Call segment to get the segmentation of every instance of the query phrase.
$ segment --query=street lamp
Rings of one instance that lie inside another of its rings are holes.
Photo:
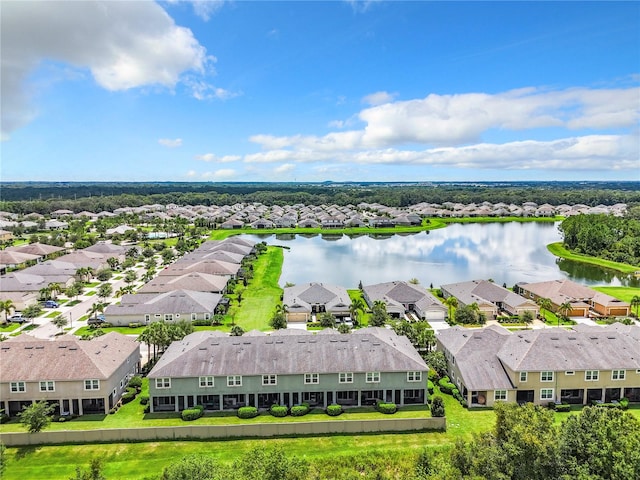
[[[72,324],[72,315],[70,311],[69,313],[69,317],[70,325],[71,329],[73,325]]]

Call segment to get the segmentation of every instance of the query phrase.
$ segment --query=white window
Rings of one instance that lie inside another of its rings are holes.
[[[160,318],[163,316],[160,314],[154,314],[154,317],[156,318]]]
[[[548,388],[546,389],[541,389],[540,392],[540,399],[543,400],[553,400],[554,398],[554,389]]]
[[[612,380],[624,380],[626,376],[626,371],[624,370],[612,370]]]
[[[527,382],[528,372],[520,372],[520,382]]]
[[[39,382],[40,386],[39,390],[41,391],[39,392],[51,392],[55,391],[55,382],[53,381],[43,381]]]
[[[26,385],[24,381],[19,381],[17,382],[11,382],[10,385],[10,389],[12,393],[22,393],[26,392]]]
[[[210,318],[210,313],[205,313],[204,315],[204,319],[207,320],[211,319]]]
[[[89,380],[85,380],[84,383],[84,389],[87,390],[99,390],[100,388],[100,381],[97,379],[91,379]]]
[[[565,374],[567,376],[572,376],[576,373],[573,371],[566,371]]]
[[[277,375],[272,374],[268,374],[266,375],[262,375],[262,385],[277,385]]]
[[[173,320],[173,314],[165,314],[164,316],[164,320],[167,322],[172,322]]]
[[[145,323],[149,323],[151,318],[150,314],[145,314],[144,319],[145,319]]]
[[[585,381],[598,381],[599,379],[599,371],[597,370],[586,370],[585,373]]]
[[[214,377],[212,376],[201,376],[203,377],[199,377],[199,386],[203,388],[208,387],[214,387]]]
[[[552,382],[554,379],[554,372],[552,371],[542,371],[540,374],[540,381],[543,382]]]
[[[158,389],[166,389],[171,388],[171,379],[167,377],[163,378],[156,378],[155,382],[157,390]]]
[[[453,355],[451,358],[452,365],[455,365],[455,358]]]
[[[192,321],[197,320],[197,314],[195,313],[191,313],[191,319]]]
[[[305,373],[304,376],[304,384],[319,384],[319,374],[317,373]]]
[[[422,372],[418,371],[414,372],[409,371],[411,372],[407,372],[407,382],[418,382],[422,381]]]
[[[242,386],[242,376],[240,375],[230,375],[232,376],[227,376],[227,386],[230,387]]]
[[[353,383],[353,373],[351,372],[343,372],[339,373],[339,383],[343,384],[346,383]]]
[[[495,390],[494,393],[494,401],[506,401],[507,399],[507,391],[505,390]]]
[[[379,383],[380,381],[380,372],[366,372],[366,383]]]

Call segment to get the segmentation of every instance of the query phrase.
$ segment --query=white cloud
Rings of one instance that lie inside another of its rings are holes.
[[[226,163],[234,162],[240,160],[241,160],[242,156],[232,155],[228,155],[220,157],[212,153],[208,153],[201,155],[196,155],[195,159],[207,162]]]
[[[163,146],[170,148],[174,148],[182,146],[183,142],[181,138],[171,139],[163,139],[158,139],[158,143]]]
[[[381,91],[365,96],[362,100],[363,103],[373,106],[381,105],[383,104],[392,102],[397,95],[396,93],[391,94],[385,91]]]
[[[98,85],[110,91],[116,91],[152,85],[174,88],[186,71],[204,74],[211,59],[189,29],[178,26],[162,7],[152,1],[92,1],[70,2],[34,1],[25,2],[9,1],[2,3],[1,32],[2,54],[2,127],[4,136],[29,122],[35,116],[35,109],[30,106],[30,93],[26,81],[30,73],[44,60],[52,60],[90,71]]]
[[[186,174],[187,177],[195,177],[197,174],[198,173],[194,170],[189,170]]]
[[[435,146],[462,145],[480,141],[483,133],[491,129],[499,129],[517,131],[548,127],[575,129],[623,128],[636,126],[640,118],[640,88],[634,87],[621,89],[596,89],[578,88],[556,91],[531,88],[513,90],[496,94],[475,93],[452,95],[442,95],[432,94],[422,99],[394,102],[367,108],[359,112],[359,118],[365,125],[363,129],[343,132],[333,132],[321,137],[297,135],[279,137],[268,135],[253,135],[250,140],[261,145],[263,149],[279,149],[286,148],[339,151],[390,147],[407,144],[419,144]]]
[[[175,4],[186,3],[191,4],[195,14],[199,17],[206,22],[210,19],[213,14],[223,7],[224,3],[224,0],[167,0],[167,3],[171,4]]]
[[[204,178],[210,178],[218,180],[234,178],[236,175],[236,171],[233,169],[221,169],[211,172],[206,172],[201,176]]]
[[[274,173],[279,174],[287,173],[290,172],[296,168],[296,165],[291,163],[287,163],[289,164],[283,164],[279,166],[274,169]]]
[[[272,150],[244,156],[245,162],[256,163],[284,162],[299,163],[339,162],[345,164],[374,165],[378,164],[395,165],[418,165],[458,168],[521,170],[536,169],[563,170],[626,170],[637,171],[640,167],[640,139],[636,136],[602,135],[593,135],[580,137],[571,137],[550,141],[538,141],[530,140],[497,144],[482,143],[468,146],[434,148],[423,150],[400,150],[392,148],[356,151],[332,152],[317,150]]]
[[[185,84],[190,87],[193,97],[199,100],[211,100],[209,99],[225,100],[236,97],[241,94],[218,87],[198,78],[185,78]]]

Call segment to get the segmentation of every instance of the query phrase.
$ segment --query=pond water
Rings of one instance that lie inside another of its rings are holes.
[[[397,234],[389,236],[367,235],[352,237],[344,235],[249,235],[255,240],[286,247],[280,285],[290,282],[296,284],[315,281],[335,284],[356,289],[361,280],[364,285],[390,281],[417,278],[423,286],[439,285],[478,279],[492,279],[497,283],[511,286],[518,282],[534,282],[565,278],[587,285],[640,286],[637,278],[597,267],[555,258],[546,248],[547,244],[562,240],[556,224],[531,222],[527,223],[510,222],[481,224],[451,224],[445,228],[413,234]]]

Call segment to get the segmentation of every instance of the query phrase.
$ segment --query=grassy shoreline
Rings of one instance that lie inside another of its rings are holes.
[[[594,265],[628,274],[640,271],[640,266],[635,266],[631,265],[607,260],[580,254],[573,253],[565,248],[561,242],[555,242],[546,246],[549,252],[558,257],[570,260]]]

